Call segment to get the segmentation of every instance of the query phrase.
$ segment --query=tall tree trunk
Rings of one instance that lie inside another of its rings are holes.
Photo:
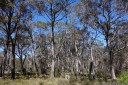
[[[26,75],[26,69],[24,67],[23,58],[21,56],[20,59],[21,71],[24,76]]]
[[[114,66],[112,66],[111,70],[112,80],[116,80],[118,78],[116,78]]]
[[[115,73],[114,65],[113,62],[113,58],[112,51],[109,51],[110,61],[110,68],[111,76],[112,80],[116,80],[117,79]]]
[[[77,58],[76,59],[76,68],[77,76],[79,73],[79,62]]]
[[[0,68],[0,77],[4,76],[2,74],[3,68],[2,63],[1,61]]]
[[[75,65],[76,69],[76,77],[79,78],[79,61],[78,56],[75,61],[76,67]]]
[[[39,77],[39,72],[38,67],[36,61],[36,59],[34,62],[36,70],[37,77],[38,75]]]
[[[9,35],[7,38],[7,41],[5,45],[4,54],[4,56],[3,67],[3,71],[2,75],[4,76],[5,68],[6,68],[6,64],[8,56],[9,48]]]
[[[11,74],[11,78],[14,79],[15,79],[15,43],[12,43],[12,58],[13,56],[12,61],[12,65]]]
[[[55,51],[54,46],[55,48],[54,39],[54,22],[52,22],[52,28],[51,35],[52,39],[51,40],[52,44],[51,42],[52,47],[51,52],[52,50],[52,60],[51,69],[51,73],[50,77],[53,78],[55,75]]]
[[[53,78],[55,75],[55,58],[54,49],[54,45],[52,41],[52,58],[51,71],[51,76],[49,77]]]
[[[21,70],[24,75],[23,68],[23,62],[22,58],[20,58],[21,66]]]
[[[91,60],[89,70],[89,78],[90,80],[95,79],[95,74],[94,67],[95,65],[93,56],[92,51],[92,46],[91,48]]]
[[[54,59],[52,59],[51,70],[51,76],[49,77],[53,78],[55,75],[55,63]]]
[[[93,66],[93,62],[90,62],[89,71],[89,79],[92,80],[92,76]]]

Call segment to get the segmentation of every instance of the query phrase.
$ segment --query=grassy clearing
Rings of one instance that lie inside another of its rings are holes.
[[[55,78],[49,79],[51,78],[45,79],[37,78],[23,79],[9,80],[11,79],[2,79],[1,77],[0,81],[0,85],[68,85],[68,81],[67,81],[62,78]]]
[[[0,85],[128,85],[128,84],[120,84],[116,82],[106,82],[108,83],[104,82],[100,82],[100,83],[96,81],[93,81],[91,82],[87,80],[82,81],[76,80],[68,81],[63,78],[45,78],[47,79],[41,78],[33,78],[27,79],[23,78],[14,80],[6,79],[4,79],[0,78]]]

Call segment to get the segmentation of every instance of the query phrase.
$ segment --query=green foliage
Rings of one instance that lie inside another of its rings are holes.
[[[39,21],[35,23],[34,22],[33,26],[38,26],[36,27],[42,28],[46,30],[49,25],[50,24],[45,22]]]
[[[55,75],[56,77],[60,77],[61,73],[61,70],[57,68],[56,70],[55,68]]]
[[[118,82],[124,83],[128,83],[128,72],[122,72],[119,77]]]

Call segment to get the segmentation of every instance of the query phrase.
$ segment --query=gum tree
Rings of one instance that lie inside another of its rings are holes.
[[[18,32],[23,25],[25,27],[27,23],[28,25],[30,18],[31,20],[32,15],[31,17],[31,12],[32,7],[29,6],[31,6],[29,2],[30,1],[25,0],[27,1],[21,0],[3,0],[1,1],[0,2],[0,22],[1,20],[0,25],[1,27],[3,32],[5,33],[5,38],[6,38],[4,43],[5,43],[4,49],[5,49],[4,57],[5,55],[4,64],[4,69],[2,70],[5,70],[6,63],[8,56],[9,44],[11,48],[12,57],[11,64],[11,78],[14,79],[15,79],[15,58],[16,58],[15,54],[16,48],[15,50],[16,44],[16,43]],[[29,9],[30,7],[31,9]]]
[[[85,8],[89,7],[88,8],[87,10],[86,8],[86,11],[83,17],[83,20],[88,18],[89,22],[89,26],[93,28],[94,29],[98,30],[100,34],[101,33],[104,37],[104,39],[106,43],[106,49],[108,53],[109,57],[109,63],[111,75],[112,79],[114,80],[116,79],[115,70],[114,59],[115,47],[117,44],[115,43],[119,41],[116,41],[119,33],[123,30],[126,30],[124,26],[122,25],[125,24],[127,22],[128,22],[127,18],[126,20],[127,14],[127,4],[124,4],[124,2],[120,0],[96,0],[98,1],[93,0],[91,1],[87,4],[86,4]],[[89,0],[82,0],[83,2],[84,3]]]
[[[55,27],[59,21],[62,21],[66,16],[67,8],[68,8],[70,4],[70,0],[43,0],[45,1],[40,0],[36,2],[35,2],[38,9],[39,14],[43,16],[45,21],[48,23],[48,28],[50,28],[51,32],[51,57],[52,55],[51,61],[52,59],[51,68],[51,77],[54,77],[55,73],[55,63],[56,59],[55,50],[55,42],[54,35]]]

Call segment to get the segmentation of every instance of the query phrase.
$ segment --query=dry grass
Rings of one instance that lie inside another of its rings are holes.
[[[68,85],[68,81],[67,81],[62,78],[55,78],[49,79],[51,78],[45,79],[37,78],[23,79],[9,80],[11,79],[2,79],[1,77],[0,81],[0,85]]]
[[[96,82],[88,82],[90,81],[81,82],[75,81],[71,82],[67,81],[63,78],[51,78],[53,79],[49,78],[45,78],[47,79],[41,78],[33,78],[27,79],[23,78],[14,80],[6,79],[4,79],[0,78],[0,85],[128,85],[128,84],[120,84],[115,82],[111,82],[105,83],[106,82],[99,83],[95,81]]]

